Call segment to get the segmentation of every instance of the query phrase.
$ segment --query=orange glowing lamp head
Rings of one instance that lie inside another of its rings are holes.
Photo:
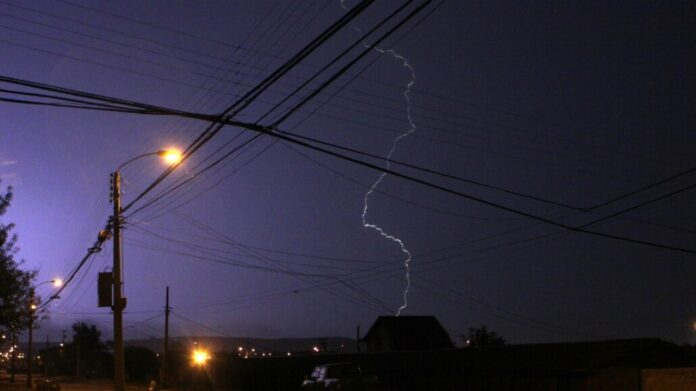
[[[182,158],[182,153],[179,151],[175,149],[168,149],[166,150],[162,150],[157,152],[158,156],[162,157],[165,162],[171,165],[176,164],[180,162]]]

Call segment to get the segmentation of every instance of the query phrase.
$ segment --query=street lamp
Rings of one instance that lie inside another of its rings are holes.
[[[193,351],[192,355],[192,359],[193,363],[199,366],[203,366],[210,358],[210,356],[208,352],[204,350],[197,349]]]
[[[60,288],[63,284],[63,280],[60,278],[57,278],[45,281],[44,281],[32,287],[32,291],[41,286],[47,284],[51,284],[56,288]]]
[[[176,164],[181,160],[182,154],[175,150],[159,150],[159,151],[142,154],[134,157],[119,165],[111,175],[112,179],[112,184],[113,215],[111,218],[111,224],[113,236],[113,265],[112,270],[113,292],[113,301],[112,306],[114,325],[114,382],[116,391],[125,391],[125,372],[123,338],[123,311],[126,306],[126,299],[123,295],[122,256],[121,250],[122,244],[121,229],[124,223],[122,215],[121,198],[121,181],[120,170],[125,166],[136,160],[146,157],[156,155],[162,157],[164,161],[171,165]]]
[[[42,285],[50,283],[57,288],[63,285],[62,279],[58,278],[42,282],[41,282],[30,289],[29,318],[29,331],[28,340],[27,363],[27,387],[32,390],[32,381],[33,351],[32,353],[33,345],[33,337],[34,319],[35,313],[38,308],[35,297],[35,289]]]

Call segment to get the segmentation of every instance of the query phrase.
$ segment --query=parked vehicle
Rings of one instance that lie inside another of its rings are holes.
[[[37,379],[35,382],[35,389],[38,390],[59,391],[61,389],[59,384],[51,381],[47,379]]]
[[[359,366],[353,363],[346,362],[336,363],[326,364],[315,367],[311,375],[305,377],[300,390],[306,391],[329,390],[353,391],[354,390],[377,390],[377,380],[375,376],[364,376]]]

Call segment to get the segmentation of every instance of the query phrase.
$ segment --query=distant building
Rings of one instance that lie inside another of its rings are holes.
[[[379,316],[375,322],[361,341],[366,344],[368,352],[403,351],[445,349],[454,347],[448,334],[439,322],[434,316]]]

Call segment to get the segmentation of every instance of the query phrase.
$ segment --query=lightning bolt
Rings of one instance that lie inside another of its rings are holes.
[[[401,312],[408,307],[408,295],[411,283],[410,268],[410,264],[412,260],[412,254],[407,248],[403,240],[396,236],[387,232],[382,228],[376,224],[367,222],[368,200],[370,196],[388,174],[383,171],[378,178],[366,193],[364,197],[364,206],[362,214],[362,223],[363,227],[375,230],[383,237],[398,244],[401,250],[406,256],[404,261],[406,285],[403,292],[403,303],[396,312],[396,316],[400,316]],[[398,143],[403,139],[416,131],[416,125],[412,117],[410,93],[412,88],[416,81],[416,74],[414,69],[403,55],[399,54],[393,49],[383,49],[375,46],[373,49],[382,55],[389,54],[410,72],[411,79],[407,84],[403,94],[406,104],[406,116],[410,127],[403,133],[393,139],[391,148],[385,158],[386,168],[391,169],[391,158],[396,149]],[[353,24],[353,28],[362,35],[361,29]],[[347,10],[343,0],[340,0],[341,7],[345,10]],[[363,46],[367,48],[371,46],[363,41]]]

